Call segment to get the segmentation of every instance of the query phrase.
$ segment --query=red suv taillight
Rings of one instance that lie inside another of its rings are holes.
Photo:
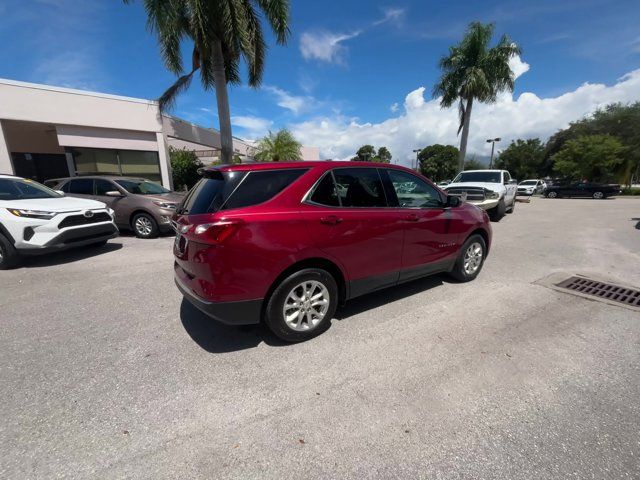
[[[191,231],[194,236],[196,241],[209,244],[218,244],[222,243],[231,236],[232,236],[242,223],[242,220],[236,219],[231,219],[229,220],[222,220],[213,222],[193,225]]]

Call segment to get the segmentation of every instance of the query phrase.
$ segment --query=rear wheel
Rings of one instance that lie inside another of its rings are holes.
[[[19,262],[20,257],[17,251],[13,245],[4,235],[0,234],[0,270],[10,269],[16,266]]]
[[[466,240],[461,249],[458,257],[450,274],[455,279],[461,282],[466,282],[475,279],[482,269],[486,255],[486,243],[484,239],[481,235],[476,234],[471,236]]]
[[[600,191],[597,191],[593,193],[592,197],[595,199],[604,199],[605,197],[604,193]]]
[[[139,213],[134,216],[132,220],[132,226],[135,233],[138,238],[155,238],[158,234],[158,227],[156,222],[153,217],[148,214],[144,213]]]
[[[297,342],[307,340],[324,332],[329,326],[338,304],[338,289],[334,277],[325,270],[314,268],[309,268],[298,271],[285,278],[276,288],[270,298],[265,311],[265,322],[275,335],[288,342]]]
[[[553,191],[546,193],[546,195],[544,195],[548,198],[557,198],[558,196],[557,192]]]

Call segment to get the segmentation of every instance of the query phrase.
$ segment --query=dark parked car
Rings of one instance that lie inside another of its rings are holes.
[[[581,182],[583,183],[573,183],[557,184],[548,186],[544,192],[544,196],[548,198],[567,197],[587,197],[597,199],[603,199],[609,196],[620,194],[620,185],[608,185],[602,184]]]
[[[174,246],[176,284],[188,301],[213,318],[227,324],[252,324],[264,320],[277,336],[288,341],[299,341],[313,337],[328,328],[337,306],[354,297],[434,273],[447,272],[460,281],[471,281],[479,274],[489,250],[492,232],[487,214],[479,208],[446,194],[427,179],[406,168],[376,163],[325,161],[321,162],[261,163],[223,166],[205,169],[201,180],[190,191],[174,217],[177,234]]]
[[[115,223],[121,228],[132,229],[139,238],[153,238],[160,232],[171,231],[170,219],[175,212],[177,205],[185,198],[183,194],[171,191],[154,182],[141,178],[114,176],[85,176],[57,179],[54,189],[63,191],[66,195],[99,200],[115,211]]]

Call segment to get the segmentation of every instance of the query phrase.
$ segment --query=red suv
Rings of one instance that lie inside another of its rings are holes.
[[[486,213],[473,205],[460,202],[459,197],[448,196],[427,179],[406,168],[375,163],[322,161],[318,162],[265,163],[220,166],[204,170],[202,179],[192,188],[176,211],[173,221],[177,233],[174,246],[176,283],[186,299],[214,319],[227,324],[253,324],[264,320],[277,336],[288,341],[301,341],[317,335],[327,329],[338,305],[354,297],[431,274],[448,271],[458,281],[470,281],[479,274],[490,247],[491,227]]]

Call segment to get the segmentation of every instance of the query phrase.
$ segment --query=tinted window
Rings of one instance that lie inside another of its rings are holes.
[[[106,195],[106,192],[111,191],[115,191],[118,189],[112,183],[106,180],[98,179],[96,179],[95,182],[96,191],[96,195],[102,195],[102,196]]]
[[[427,183],[418,177],[407,172],[390,169],[385,169],[388,175],[398,200],[399,207],[420,207],[425,208],[442,206],[441,197],[437,190]]]
[[[245,179],[241,182],[236,190],[223,206],[224,209],[230,209],[250,206],[259,204],[269,200],[279,193],[307,171],[307,169],[287,169],[285,170],[253,171],[248,173]]]
[[[335,207],[341,206],[340,205],[332,173],[328,172],[316,186],[313,193],[310,198],[310,201],[318,204]]]
[[[70,185],[70,181],[66,181],[68,182],[64,183],[60,189],[61,190],[66,193],[70,192],[69,191]]]
[[[342,207],[386,207],[387,204],[382,183],[376,168],[341,168],[333,170],[336,184],[337,191]]]
[[[70,180],[69,193],[76,194],[93,195],[93,179],[79,179],[75,180]]]
[[[134,179],[119,180],[119,179],[115,182],[122,187],[128,192],[133,194],[148,195],[168,193],[170,191],[159,184],[143,179],[138,180]]]
[[[210,171],[205,173],[205,178],[203,178],[189,191],[181,205],[178,209],[178,214],[197,214],[210,213],[218,211],[246,174],[246,172],[228,172]]]
[[[60,198],[60,195],[45,186],[29,180],[13,179],[8,179],[4,178],[0,180],[0,200],[13,200],[32,199],[55,198]]]

